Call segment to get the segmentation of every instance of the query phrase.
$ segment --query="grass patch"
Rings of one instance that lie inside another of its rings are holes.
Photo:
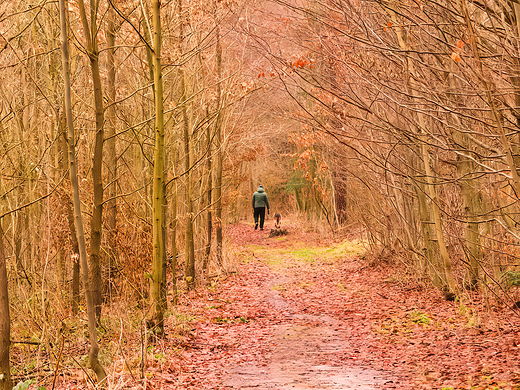
[[[300,263],[311,264],[317,261],[333,261],[348,257],[363,257],[366,252],[365,242],[357,239],[352,241],[345,241],[328,246],[309,246],[301,242],[295,243],[289,248],[272,248],[256,245],[251,245],[247,248],[254,253],[254,257],[260,258],[269,266],[276,269],[283,268],[288,264]]]
[[[356,240],[358,239],[350,241],[344,241],[328,248],[325,252],[330,256],[336,258],[347,257],[351,257],[355,256],[362,257],[366,255],[367,249],[366,242],[362,240]]]
[[[219,316],[215,318],[214,317],[213,321],[218,324],[244,324],[250,322],[250,321],[251,320],[246,317],[241,316],[231,317],[223,317]]]
[[[417,324],[428,325],[432,320],[426,314],[421,312],[417,310],[414,310],[409,316],[410,320],[415,323]]]
[[[320,248],[307,248],[303,247],[305,248],[300,248],[295,250],[291,250],[289,251],[289,255],[293,256],[296,260],[300,260],[304,262],[312,262],[316,261],[320,254]]]
[[[433,318],[426,313],[424,313],[418,310],[414,310],[405,316],[399,317],[396,316],[390,317],[378,323],[374,331],[376,333],[389,336],[396,335],[406,336],[412,334],[417,327],[430,329],[431,327],[436,325]]]

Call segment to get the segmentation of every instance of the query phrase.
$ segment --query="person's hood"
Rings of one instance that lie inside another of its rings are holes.
[[[259,186],[258,190],[257,191],[257,192],[262,193],[264,192],[264,190],[263,186]]]

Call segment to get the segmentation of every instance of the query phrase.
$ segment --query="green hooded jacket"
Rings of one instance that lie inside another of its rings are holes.
[[[252,203],[253,208],[264,207],[266,207],[268,211],[269,209],[269,204],[268,197],[264,190],[263,186],[259,186],[258,191],[253,194]]]

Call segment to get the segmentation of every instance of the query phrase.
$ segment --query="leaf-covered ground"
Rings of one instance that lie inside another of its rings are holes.
[[[439,292],[425,283],[406,277],[395,263],[372,265],[358,256],[363,247],[355,241],[332,242],[306,230],[305,225],[293,222],[284,226],[290,234],[280,238],[268,238],[269,231],[255,231],[247,224],[234,225],[228,231],[230,253],[237,258],[237,272],[208,286],[182,296],[182,303],[168,321],[168,337],[153,349],[146,375],[146,389],[270,389],[274,388],[373,389],[520,389],[518,316],[511,311],[485,312],[480,303],[447,302]],[[112,387],[128,388],[137,382],[129,378],[121,361],[120,375],[112,377]]]

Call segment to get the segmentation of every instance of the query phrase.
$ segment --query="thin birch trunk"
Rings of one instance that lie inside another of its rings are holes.
[[[90,266],[92,281],[91,287],[96,311],[96,317],[99,322],[101,316],[102,302],[101,251],[102,220],[103,208],[103,187],[102,174],[103,154],[104,132],[104,109],[100,70],[99,67],[99,51],[97,45],[97,7],[96,0],[91,0],[90,5],[90,25],[87,19],[85,6],[83,0],[78,0],[79,8],[86,44],[87,53],[89,60],[94,90],[94,96],[96,131],[94,145],[94,150],[92,160],[93,196],[93,209],[91,221],[90,244]]]
[[[192,158],[192,150],[189,119],[187,110],[186,75],[183,67],[179,67],[179,82],[180,94],[179,98],[181,106],[183,143],[184,155],[184,169],[186,173],[186,203],[187,207],[186,216],[185,245],[185,277],[188,289],[194,288],[196,275],[195,270],[195,251],[193,219],[194,217],[193,194],[193,178],[191,166]],[[178,0],[177,7],[179,26],[178,49],[180,57],[183,53],[184,20],[183,13],[183,5],[182,0]]]
[[[155,141],[154,164],[153,197],[153,261],[151,294],[153,313],[157,333],[162,336],[164,333],[164,313],[166,309],[165,257],[164,226],[165,183],[164,178],[164,120],[163,97],[163,86],[161,57],[162,37],[160,11],[161,4],[159,0],[154,0],[152,5],[153,21],[153,63],[155,107]]]
[[[8,291],[8,282],[6,262],[3,240],[3,231],[0,219],[0,390],[12,390],[12,382],[10,372],[10,313]]]
[[[112,279],[111,271],[117,263],[117,243],[116,245],[117,233],[116,227],[117,219],[117,206],[116,202],[117,186],[117,167],[116,136],[116,109],[115,105],[116,93],[116,80],[115,49],[116,33],[115,12],[112,6],[109,6],[107,18],[107,60],[108,73],[107,82],[107,133],[107,175],[108,183],[107,190],[108,194],[107,207],[108,247],[109,270],[107,295],[111,298],[111,277]]]
[[[92,291],[90,287],[90,281],[85,239],[81,209],[81,201],[80,199],[75,148],[75,136],[72,112],[71,95],[71,87],[69,65],[69,59],[66,9],[65,0],[59,0],[61,32],[61,40],[63,71],[65,96],[65,106],[68,130],[69,152],[69,168],[70,176],[73,192],[73,198],[75,225],[79,249],[79,255],[81,266],[87,306],[88,324],[90,343],[89,359],[90,367],[96,374],[99,383],[104,381],[106,377],[104,369],[98,360],[99,348],[97,340],[96,319],[95,306]]]
[[[216,161],[215,172],[215,178],[214,197],[216,205],[215,210],[215,216],[216,222],[215,226],[216,234],[216,255],[217,265],[221,270],[223,267],[223,241],[222,204],[223,165],[223,153],[222,124],[222,88],[221,84],[222,80],[222,53],[220,27],[217,18],[217,3],[214,1],[214,18],[216,37],[216,44],[215,49],[217,73],[216,94],[216,104],[217,116],[215,124]]]
[[[172,270],[172,283],[173,303],[175,306],[178,302],[177,277],[177,258],[178,254],[177,241],[177,197],[178,195],[177,180],[175,180],[172,185],[171,208],[171,212],[170,216],[171,220],[170,225],[171,233],[170,231],[171,239],[171,256],[172,262],[171,266]],[[177,153],[173,152],[174,158],[173,164],[174,168],[174,177],[177,170],[175,169],[177,162]]]

